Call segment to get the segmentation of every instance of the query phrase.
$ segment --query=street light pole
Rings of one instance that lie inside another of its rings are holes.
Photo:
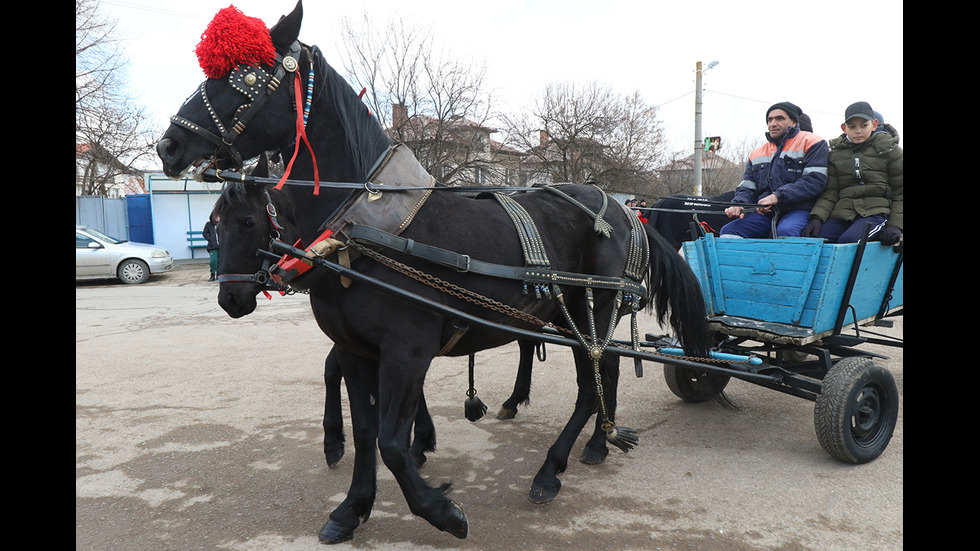
[[[693,170],[694,182],[694,194],[698,196],[702,195],[702,166],[704,146],[701,123],[702,91],[702,76],[703,72],[708,70],[718,64],[718,61],[712,61],[702,71],[702,62],[698,61],[696,65],[696,85],[695,108],[695,129]]]

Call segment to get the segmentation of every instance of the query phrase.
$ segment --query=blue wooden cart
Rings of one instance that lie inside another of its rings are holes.
[[[752,239],[718,239],[709,234],[683,244],[683,252],[702,287],[708,311],[708,323],[718,339],[716,354],[752,359],[738,362],[665,364],[665,376],[672,391],[686,401],[705,401],[718,397],[732,377],[815,401],[815,427],[821,446],[833,456],[846,462],[865,463],[880,455],[890,441],[897,419],[899,395],[893,375],[878,362],[883,356],[856,348],[866,343],[901,347],[903,341],[870,332],[869,327],[891,324],[887,318],[903,313],[903,244],[893,247],[865,240],[855,244],[831,244],[812,238]]]

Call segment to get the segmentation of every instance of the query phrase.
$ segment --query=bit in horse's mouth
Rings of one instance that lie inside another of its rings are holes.
[[[213,158],[209,159],[206,159],[202,157],[195,160],[188,169],[193,168],[193,172],[192,172],[194,180],[200,182],[204,181],[203,174],[205,171],[213,166],[217,168]]]

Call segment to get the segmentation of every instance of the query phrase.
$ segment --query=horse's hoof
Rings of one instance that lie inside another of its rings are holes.
[[[507,420],[512,419],[516,417],[517,411],[509,408],[502,407],[498,412],[497,417],[498,420]]]
[[[585,448],[580,457],[580,462],[589,465],[597,465],[603,463],[608,454],[608,449],[605,448],[601,450],[590,450],[589,448]]]
[[[535,504],[543,504],[554,500],[558,495],[560,488],[560,483],[559,481],[556,487],[532,487],[529,493],[529,500]]]
[[[324,452],[325,457],[328,467],[332,469],[336,467],[344,456],[344,448],[339,449],[331,450]]]
[[[318,536],[320,542],[327,544],[334,544],[348,541],[352,538],[355,527],[347,527],[329,519],[321,529]]]
[[[460,539],[465,539],[468,534],[468,522],[465,515],[460,507],[455,502],[451,502],[450,504],[452,508],[449,515],[445,529],[445,531]]]

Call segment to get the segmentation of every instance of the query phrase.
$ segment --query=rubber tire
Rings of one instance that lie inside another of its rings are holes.
[[[117,276],[123,283],[130,284],[139,284],[144,282],[150,277],[150,271],[148,265],[140,259],[127,259],[118,266],[117,271]]]
[[[899,399],[898,389],[893,375],[871,357],[850,357],[838,361],[828,372],[823,381],[823,387],[815,402],[814,419],[816,434],[821,446],[833,457],[847,463],[862,464],[872,461],[884,451],[893,434],[897,422]]]
[[[705,402],[713,399],[721,393],[727,385],[731,378],[727,375],[720,375],[678,366],[671,364],[664,364],[664,375],[668,388],[678,397],[688,402],[695,403]]]

